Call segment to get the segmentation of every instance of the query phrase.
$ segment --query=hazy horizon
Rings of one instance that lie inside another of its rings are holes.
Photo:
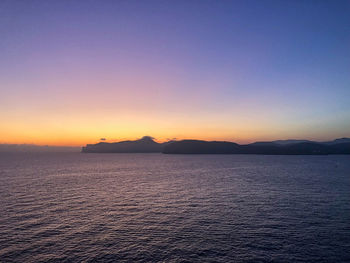
[[[101,142],[110,143],[114,143],[126,141],[130,141],[139,140],[143,138],[144,137],[148,137],[152,138],[155,142],[161,143],[170,141],[193,140],[200,140],[197,138],[169,138],[165,140],[160,140],[151,136],[141,136],[141,137],[126,139],[113,140],[109,140],[104,138],[104,140],[98,139],[97,140],[80,145],[51,145],[45,144],[43,145],[31,143],[20,143],[16,144],[6,143],[0,143],[0,152],[2,149],[1,147],[16,147],[20,150],[22,146],[24,148],[22,149],[27,149],[38,147],[45,148],[45,147],[54,149],[55,148],[77,148],[77,149],[85,146],[88,144],[93,144]],[[332,141],[338,139],[346,138],[350,138],[350,136],[343,136],[343,137],[327,139],[328,140],[322,140],[322,141],[304,138],[287,138],[283,139],[283,138],[268,140],[270,141],[260,141],[254,140],[246,142],[230,141],[227,142],[234,142],[240,144],[248,144],[258,142],[282,141],[297,140],[306,140],[316,142],[327,142]],[[220,141],[219,140],[212,140],[206,140],[209,141]]]

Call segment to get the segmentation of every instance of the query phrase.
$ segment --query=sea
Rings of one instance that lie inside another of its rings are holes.
[[[154,154],[94,154],[72,153],[0,153],[0,262],[186,262],[350,262],[350,155],[308,156],[240,155],[176,155]]]

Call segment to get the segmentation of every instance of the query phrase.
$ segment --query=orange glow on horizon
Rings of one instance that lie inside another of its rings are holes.
[[[127,140],[137,140],[144,136],[152,136],[158,142],[164,142],[170,140],[194,139],[212,141],[210,140],[226,141],[230,141],[242,144],[258,141],[267,141],[279,139],[315,139],[311,137],[293,136],[292,132],[286,137],[281,136],[281,130],[275,128],[274,131],[250,126],[242,127],[232,127],[220,130],[220,127],[213,128],[204,125],[195,127],[184,124],[176,129],[168,125],[164,127],[153,125],[146,126],[140,125],[125,124],[120,127],[112,125],[97,125],[94,127],[87,125],[82,125],[78,124],[74,127],[64,128],[64,125],[59,129],[52,127],[37,126],[39,128],[17,125],[10,128],[6,127],[0,127],[2,131],[1,139],[0,143],[13,144],[28,144],[58,146],[83,146],[87,144],[92,144],[100,142],[100,138],[106,138],[105,142],[115,142]],[[328,138],[319,136],[319,140],[328,140]]]

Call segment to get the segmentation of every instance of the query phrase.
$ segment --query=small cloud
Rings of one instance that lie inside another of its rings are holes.
[[[105,141],[107,139],[105,138],[100,138],[101,141]]]

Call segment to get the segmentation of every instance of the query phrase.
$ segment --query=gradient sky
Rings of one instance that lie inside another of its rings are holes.
[[[287,1],[204,1],[96,1],[60,1],[0,0],[0,143],[28,143],[58,145],[80,145],[97,142],[103,136],[109,141],[137,138],[150,134],[161,141],[171,138],[187,138],[227,140],[243,143],[247,142],[288,138],[324,140],[350,136],[350,1],[293,0]]]

